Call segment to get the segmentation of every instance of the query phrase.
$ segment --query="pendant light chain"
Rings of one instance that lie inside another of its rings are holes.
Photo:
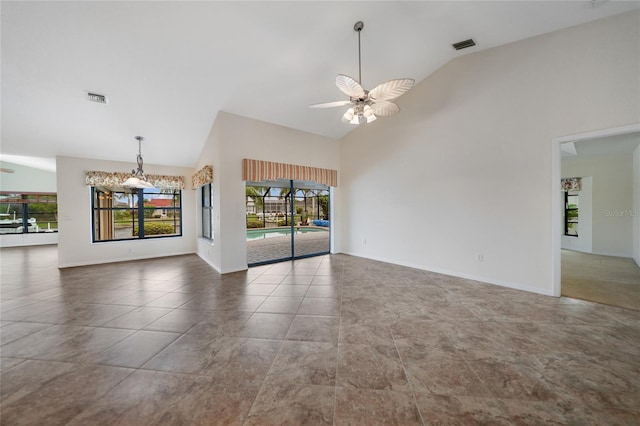
[[[145,177],[144,176],[143,165],[143,161],[141,153],[141,143],[143,139],[144,141],[144,137],[140,136],[136,136],[137,141],[138,139],[139,145],[139,153],[137,157],[137,162],[138,168],[137,173],[134,169],[133,174],[136,175]]]

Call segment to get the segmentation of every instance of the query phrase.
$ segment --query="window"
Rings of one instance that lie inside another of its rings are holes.
[[[93,240],[95,242],[181,236],[181,190],[165,190],[156,188],[127,190],[96,187],[92,187],[92,206]]]
[[[14,193],[0,192],[0,234],[27,233],[57,232],[58,225],[57,214],[57,195],[54,193]]]
[[[565,235],[568,236],[578,237],[579,208],[578,207],[578,194],[570,194],[569,192],[565,192]]]
[[[201,187],[202,207],[202,237],[213,240],[213,207],[212,184],[206,184]]]

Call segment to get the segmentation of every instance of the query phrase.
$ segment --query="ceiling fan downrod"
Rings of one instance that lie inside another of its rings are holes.
[[[364,25],[362,21],[359,21],[354,24],[354,29],[358,34],[358,45],[359,73],[359,79],[358,83],[362,84],[361,69],[361,39],[360,35]]]

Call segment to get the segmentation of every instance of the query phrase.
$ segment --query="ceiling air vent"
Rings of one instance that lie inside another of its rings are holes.
[[[452,44],[453,48],[457,50],[461,50],[467,48],[475,46],[476,44],[473,39],[469,39],[467,40]]]
[[[106,104],[108,103],[108,99],[105,95],[89,92],[87,94],[89,102],[101,103],[102,104]]]

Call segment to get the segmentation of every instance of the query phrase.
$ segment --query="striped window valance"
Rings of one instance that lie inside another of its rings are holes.
[[[192,190],[202,186],[213,182],[213,167],[210,165],[206,165],[196,173],[192,177]]]
[[[569,191],[580,191],[581,189],[581,178],[577,178],[573,177],[575,178],[563,178],[561,181],[561,185],[562,191],[568,192]]]
[[[131,173],[92,171],[86,171],[85,184],[89,186],[120,187],[131,175]],[[184,189],[184,176],[177,176],[155,175],[148,174],[146,177],[149,182],[156,188],[163,189]]]
[[[312,181],[334,187],[337,186],[337,170],[273,162],[249,159],[243,159],[243,180],[248,181],[255,181],[285,179]]]

